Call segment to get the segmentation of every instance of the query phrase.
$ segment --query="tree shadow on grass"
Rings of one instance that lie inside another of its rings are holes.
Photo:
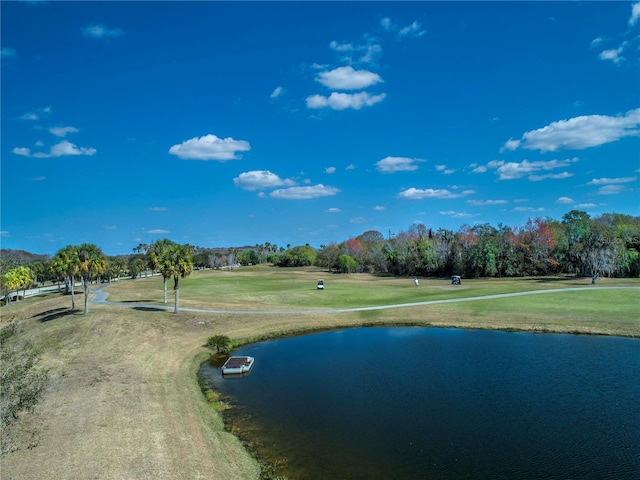
[[[132,307],[133,310],[149,312],[161,312],[168,311],[168,309],[159,308],[155,307]]]
[[[43,312],[35,316],[37,319],[39,316],[39,322],[43,323],[47,322],[68,316],[76,314],[81,311],[77,309],[75,310],[69,309],[71,308],[60,307]]]
[[[564,276],[542,277],[526,277],[522,278],[514,277],[521,281],[535,283],[558,283],[574,281],[579,280],[584,280],[585,277],[580,278],[573,275],[568,275]]]
[[[140,299],[141,300],[124,300],[119,303],[148,303],[156,301],[153,299],[148,299],[144,300]]]

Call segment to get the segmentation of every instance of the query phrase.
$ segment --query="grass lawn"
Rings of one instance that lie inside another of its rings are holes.
[[[232,313],[172,312],[143,307],[139,304],[162,304],[162,277],[118,281],[105,286],[110,301],[127,302],[130,306],[91,305],[90,315],[82,315],[82,294],[75,299],[80,310],[70,311],[71,297],[54,293],[33,297],[0,310],[2,325],[14,318],[20,327],[14,345],[31,344],[41,352],[39,366],[49,369],[50,384],[35,412],[23,417],[11,435],[18,450],[1,456],[3,480],[54,478],[153,479],[195,479],[200,478],[255,479],[259,468],[235,437],[225,431],[218,413],[206,403],[197,383],[196,370],[210,352],[203,346],[210,335],[226,335],[243,343],[291,334],[362,325],[414,325],[592,333],[640,337],[640,279],[600,279],[597,286],[636,287],[624,289],[593,289],[589,279],[556,278],[463,280],[462,286],[452,286],[449,279],[421,279],[417,289],[411,279],[358,274],[337,276],[317,269],[286,269],[259,266],[229,271],[197,271],[180,282],[181,307],[237,311],[271,311],[270,316]],[[570,291],[373,310],[323,313],[318,310],[379,306],[559,288],[587,287],[586,291]],[[317,279],[325,279],[326,291],[315,290]],[[289,310],[315,310],[310,313],[285,313]],[[169,282],[169,304],[173,302],[172,281]]]

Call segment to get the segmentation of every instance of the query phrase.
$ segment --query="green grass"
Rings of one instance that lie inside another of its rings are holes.
[[[352,308],[470,297],[535,290],[578,287],[590,287],[590,279],[581,279],[556,277],[546,278],[524,278],[463,280],[462,286],[452,286],[449,279],[420,279],[420,286],[416,289],[411,278],[357,274],[346,275],[329,273],[318,269],[290,269],[262,266],[254,266],[230,271],[210,270],[193,272],[191,276],[180,280],[181,306],[207,305],[241,309],[287,309],[329,309]],[[162,300],[162,280],[159,276],[131,282],[119,282],[118,287],[126,285],[126,289],[110,287],[110,300],[117,301],[131,300],[157,302]],[[600,279],[598,286],[627,285],[640,287],[640,279]],[[325,291],[319,291],[315,288],[318,277],[325,280]]]
[[[594,333],[640,336],[640,291],[635,289],[594,289],[589,280],[570,277],[511,278],[507,279],[464,279],[462,286],[453,286],[449,279],[421,278],[419,288],[414,287],[413,278],[359,274],[332,274],[316,268],[287,269],[267,266],[255,266],[229,271],[197,271],[180,282],[181,307],[238,311],[330,310],[403,304],[541,290],[573,288],[588,288],[582,291],[552,292],[514,297],[356,312],[351,315],[363,324],[403,323],[460,326],[467,328],[485,328]],[[160,303],[162,298],[162,278],[154,277],[131,282],[125,281],[109,285],[110,300],[153,303]],[[596,287],[626,286],[640,288],[640,279],[605,279],[600,279]],[[316,289],[317,278],[324,278],[326,288],[323,292]],[[174,301],[170,291],[169,304]]]

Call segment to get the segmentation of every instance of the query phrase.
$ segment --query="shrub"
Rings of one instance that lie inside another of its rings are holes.
[[[215,349],[217,353],[225,353],[229,351],[232,343],[230,338],[224,335],[216,335],[209,338],[207,342],[207,347],[211,349]]]

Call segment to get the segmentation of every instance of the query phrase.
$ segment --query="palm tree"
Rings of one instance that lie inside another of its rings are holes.
[[[192,248],[188,245],[172,244],[167,250],[168,265],[174,278],[174,282],[175,304],[174,313],[178,315],[179,309],[179,279],[188,276],[193,271]]]
[[[163,240],[158,240],[151,244],[147,252],[149,259],[149,263],[152,269],[161,273],[163,277],[163,302],[168,304],[167,295],[167,286],[168,280],[173,273],[172,265],[168,253],[171,246],[176,245],[175,243],[167,239],[161,239]]]
[[[55,273],[60,275],[65,278],[68,292],[68,286],[70,283],[72,304],[72,310],[75,310],[75,297],[74,290],[75,278],[79,271],[79,260],[77,247],[71,245],[67,245],[56,253],[52,262],[52,269]]]
[[[89,295],[89,284],[92,278],[98,276],[106,271],[107,265],[106,258],[100,248],[93,244],[85,243],[78,247],[79,270],[82,275],[82,279],[84,294],[84,313],[85,315],[89,313],[88,299]]]

